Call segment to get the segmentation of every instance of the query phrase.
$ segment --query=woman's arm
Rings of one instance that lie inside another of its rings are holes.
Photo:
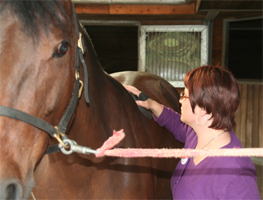
[[[136,100],[137,105],[141,106],[152,111],[155,116],[154,119],[160,126],[164,126],[167,129],[173,134],[176,139],[183,143],[185,143],[186,137],[188,132],[192,130],[191,128],[190,128],[186,125],[182,123],[180,119],[181,115],[169,108],[165,107],[161,104],[155,101],[150,98],[149,98],[145,101]],[[137,96],[139,96],[141,92],[141,91],[136,88],[133,86],[123,85],[126,89],[127,90]]]

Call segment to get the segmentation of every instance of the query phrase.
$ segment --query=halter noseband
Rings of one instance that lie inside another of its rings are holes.
[[[61,120],[58,125],[54,127],[54,126],[43,120],[39,118],[18,110],[16,109],[4,106],[0,106],[0,116],[4,116],[19,120],[25,122],[42,130],[46,132],[51,136],[57,139],[61,145],[65,148],[68,146],[62,141],[69,138],[67,136],[65,133],[67,129],[69,123],[75,110],[79,98],[83,88],[83,84],[81,80],[79,80],[79,58],[82,64],[84,73],[84,79],[85,99],[87,103],[89,103],[88,88],[88,76],[87,69],[82,53],[84,54],[83,44],[83,40],[79,31],[77,19],[73,3],[72,2],[72,6],[74,22],[75,27],[78,38],[78,44],[76,48],[76,53],[75,76],[75,85],[71,99],[69,104]],[[46,152],[46,154],[54,153],[60,151],[59,144],[49,147]]]

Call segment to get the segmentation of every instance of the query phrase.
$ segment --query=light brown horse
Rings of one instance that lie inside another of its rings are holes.
[[[64,130],[69,139],[76,141],[80,145],[97,149],[111,136],[113,130],[125,129],[126,137],[118,146],[124,148],[177,148],[181,147],[167,130],[157,125],[152,119],[148,120],[139,110],[131,96],[120,83],[105,73],[100,65],[90,40],[85,31],[81,30],[84,37],[80,38],[80,44],[84,45],[84,58],[81,63],[82,55],[77,46],[78,36],[76,27],[80,28],[75,20],[71,1],[28,1],[6,0],[0,2],[0,163],[0,199],[28,199],[34,197],[38,199],[171,199],[169,181],[176,164],[176,159],[155,159],[147,158],[131,159],[103,157],[98,159],[92,154],[83,154],[73,153],[67,156],[60,151],[52,154],[45,154],[48,147],[57,143],[54,132],[58,133]],[[144,87],[137,85],[153,98],[175,110],[179,110],[178,95],[167,81],[155,76],[148,75],[140,77],[140,84],[145,83]],[[84,91],[78,101],[79,83],[78,70],[81,78],[84,83]],[[70,113],[70,117],[64,117],[64,113]],[[58,126],[58,131],[54,127]]]

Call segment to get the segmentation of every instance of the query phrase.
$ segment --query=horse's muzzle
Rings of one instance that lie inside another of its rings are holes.
[[[0,180],[0,199],[3,200],[19,200],[24,199],[22,198],[23,194],[22,186],[20,181],[16,179],[7,179],[3,180]]]

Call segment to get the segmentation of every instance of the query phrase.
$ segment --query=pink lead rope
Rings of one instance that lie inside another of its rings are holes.
[[[152,149],[130,148],[126,149],[120,148],[111,149],[116,145],[126,136],[123,130],[118,131],[113,131],[113,135],[106,141],[104,143],[101,147],[97,149],[96,157],[110,156],[115,157],[120,157],[133,158],[144,157],[167,158],[177,157],[178,158],[184,157],[205,156],[238,156],[259,157],[263,157],[263,148],[242,148],[220,149],[214,149],[216,150],[206,149],[199,150],[191,149]]]

